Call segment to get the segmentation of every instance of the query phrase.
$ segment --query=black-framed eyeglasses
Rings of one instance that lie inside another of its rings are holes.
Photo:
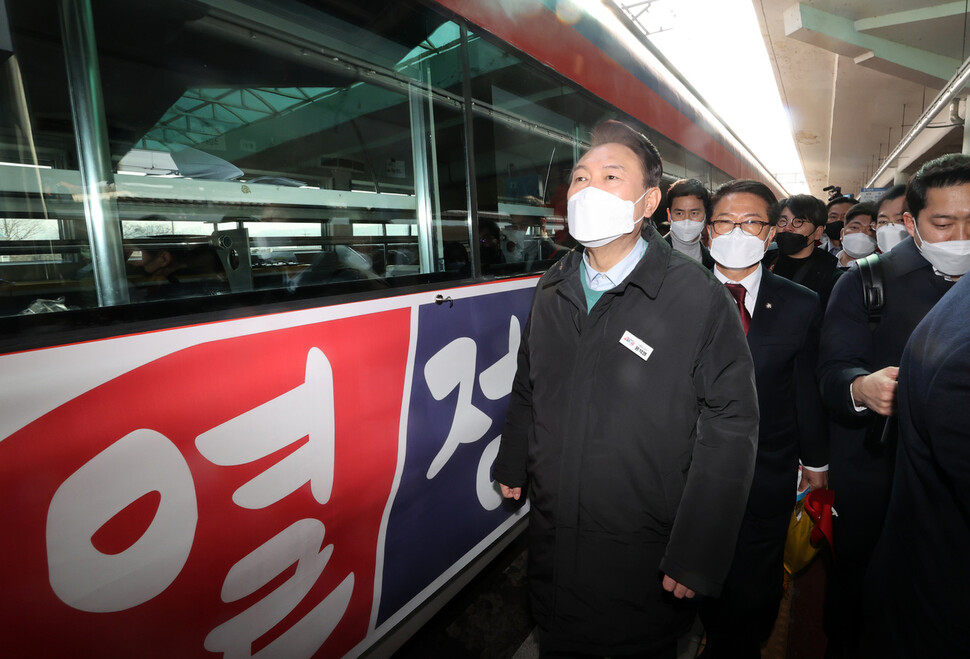
[[[807,219],[799,218],[793,218],[789,220],[783,217],[778,220],[776,226],[779,228],[784,228],[790,225],[795,229],[799,229],[809,221]]]
[[[745,232],[751,235],[759,235],[766,227],[771,226],[769,222],[754,220],[746,220],[737,222],[729,220],[718,219],[711,222],[714,232],[719,235],[725,235],[733,231],[736,227],[740,227]]]

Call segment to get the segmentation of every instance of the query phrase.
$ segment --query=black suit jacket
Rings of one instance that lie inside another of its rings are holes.
[[[899,443],[894,481],[885,526],[874,553],[866,584],[867,599],[866,618],[870,640],[877,644],[873,656],[926,657],[965,657],[970,617],[970,570],[966,553],[970,543],[970,389],[970,276],[964,276],[915,329],[902,357],[899,378]]]
[[[817,350],[822,313],[817,293],[763,269],[761,283],[747,339],[753,357],[760,412],[759,439],[754,479],[749,497],[748,510],[761,517],[789,514],[794,503],[798,461],[808,466],[820,467],[828,464],[828,447],[826,423],[816,378]]]
[[[835,256],[821,248],[815,248],[809,256],[797,263],[790,279],[796,283],[800,284],[819,294],[823,313],[835,282],[840,274],[837,270],[839,263]],[[773,273],[780,259],[788,259],[793,262],[798,260],[782,257],[774,244],[767,250],[761,264]]]
[[[764,270],[747,339],[753,359],[760,414],[759,435],[754,476],[730,572],[719,601],[702,601],[699,610],[707,635],[708,652],[717,657],[758,656],[761,644],[770,634],[782,594],[783,554],[788,524],[795,500],[796,477],[799,457],[807,466],[823,466],[826,462],[826,427],[815,375],[818,335],[822,314],[817,293]]]
[[[890,449],[895,443],[891,432],[886,444],[879,444],[887,419],[869,411],[855,412],[848,387],[855,378],[891,366],[898,366],[906,343],[915,327],[953,284],[933,272],[931,265],[921,256],[912,238],[908,238],[880,258],[883,272],[885,302],[880,322],[872,329],[864,302],[861,274],[857,266],[847,270],[836,283],[823,321],[819,360],[819,378],[823,401],[830,414],[831,447],[829,485],[835,491],[839,540],[835,544],[836,553],[848,552],[864,565],[881,530],[891,479]]]

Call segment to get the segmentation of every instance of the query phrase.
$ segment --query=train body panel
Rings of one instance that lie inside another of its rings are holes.
[[[340,656],[367,647],[411,611],[528,510],[503,503],[490,475],[515,366],[515,355],[535,282],[534,278],[445,291],[453,307],[422,294],[182,328],[21,353],[0,358],[3,391],[23,390],[24,412],[5,416],[0,451],[0,486],[6,499],[19,502],[0,514],[6,535],[0,551],[5,591],[0,608],[8,631],[5,643],[15,656],[65,656],[82,647],[93,656],[250,656]]]

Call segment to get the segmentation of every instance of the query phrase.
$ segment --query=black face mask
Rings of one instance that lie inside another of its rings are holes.
[[[785,255],[792,255],[804,249],[808,244],[808,237],[800,234],[789,232],[782,232],[776,234],[775,238],[780,254]]]
[[[844,221],[837,221],[826,224],[825,233],[829,238],[830,240],[835,241],[840,240],[841,232],[844,227]]]

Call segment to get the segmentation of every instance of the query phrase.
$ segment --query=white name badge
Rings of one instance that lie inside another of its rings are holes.
[[[630,331],[625,331],[619,342],[645,361],[652,355],[653,348],[634,335]]]

